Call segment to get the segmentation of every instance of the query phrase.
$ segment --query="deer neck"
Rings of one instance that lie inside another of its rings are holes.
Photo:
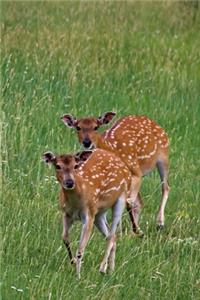
[[[81,185],[78,178],[76,177],[81,177],[75,175],[75,179],[76,185],[75,183],[75,188],[70,190],[71,189],[66,190],[63,188],[62,187],[62,192],[64,196],[64,203],[63,209],[65,206],[66,211],[71,215],[76,214],[82,211],[83,209],[83,202],[81,196]]]
[[[113,152],[114,150],[111,143],[110,143],[108,139],[107,140],[104,132],[103,134],[98,136],[97,144],[96,147],[101,149]]]

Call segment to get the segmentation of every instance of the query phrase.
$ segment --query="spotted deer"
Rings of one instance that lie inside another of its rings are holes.
[[[66,155],[56,155],[51,152],[44,153],[43,158],[46,163],[51,164],[55,167],[56,175],[61,187],[60,200],[60,204],[63,215],[63,232],[62,237],[67,249],[71,263],[75,262],[78,278],[80,278],[81,262],[84,252],[86,246],[90,237],[94,223],[107,240],[107,244],[105,254],[100,266],[100,272],[105,273],[108,265],[111,270],[114,270],[115,262],[116,239],[115,234],[116,230],[121,218],[128,194],[131,188],[131,174],[129,170],[117,156],[111,153],[100,149],[92,151],[84,151],[76,155],[64,154]],[[82,220],[82,230],[76,258],[74,260],[71,249],[69,238],[69,230],[72,224],[76,220]],[[106,213],[110,207],[112,210],[112,223],[110,228],[107,222]]]
[[[151,120],[145,116],[127,116],[120,119],[110,128],[101,134],[98,131],[99,127],[110,122],[116,114],[112,112],[107,112],[98,118],[90,117],[77,119],[67,113],[60,118],[68,127],[76,129],[79,141],[85,149],[100,148],[113,152],[127,165],[132,174],[132,182],[135,187],[135,193],[132,194],[132,204],[134,203],[133,207],[128,206],[129,215],[131,219],[134,232],[138,232],[139,226],[139,216],[142,206],[142,200],[139,193],[140,187],[141,177],[147,174],[156,167],[157,167],[160,176],[162,187],[162,195],[161,202],[157,216],[157,229],[164,227],[164,212],[168,197],[169,191],[169,186],[167,181],[169,164],[168,159],[168,153],[169,141],[166,133],[155,121]]]

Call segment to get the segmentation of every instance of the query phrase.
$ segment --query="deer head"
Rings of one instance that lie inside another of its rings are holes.
[[[65,190],[74,189],[75,187],[75,169],[77,169],[81,164],[87,160],[92,153],[92,151],[85,151],[79,152],[75,155],[67,154],[57,156],[51,152],[50,151],[43,154],[43,159],[46,163],[51,164],[55,167],[57,180],[58,180],[61,185]]]
[[[100,126],[107,124],[111,121],[116,114],[113,112],[107,112],[98,118],[92,118],[94,117],[89,118],[85,118],[77,119],[72,116],[68,114],[62,115],[61,119],[66,126],[76,129],[79,141],[83,146],[86,149],[92,149],[96,147],[98,140],[99,135],[98,130]]]

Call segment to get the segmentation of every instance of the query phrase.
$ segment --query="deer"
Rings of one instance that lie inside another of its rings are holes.
[[[67,126],[76,130],[80,144],[86,149],[100,148],[112,152],[122,160],[129,169],[132,175],[132,183],[135,188],[132,194],[131,205],[127,204],[127,208],[132,224],[132,228],[133,232],[142,236],[143,234],[139,227],[139,217],[143,206],[143,202],[140,194],[141,178],[149,173],[157,167],[158,172],[160,176],[162,191],[162,197],[156,219],[157,229],[162,229],[164,226],[164,213],[170,189],[168,182],[169,162],[169,139],[167,133],[154,121],[145,116],[126,116],[119,119],[108,129],[104,133],[99,133],[98,130],[102,125],[109,124],[117,113],[112,112],[107,112],[98,118],[92,117],[87,117],[78,119],[69,114],[64,114],[61,118],[62,122]]]
[[[46,163],[54,166],[57,179],[61,187],[60,196],[60,205],[63,217],[63,229],[62,238],[67,250],[71,263],[76,265],[76,270],[78,278],[80,279],[81,263],[84,252],[92,231],[93,225],[95,225],[107,240],[106,250],[99,270],[102,273],[106,273],[108,267],[113,272],[115,265],[116,237],[116,230],[121,218],[131,187],[131,173],[124,163],[114,154],[101,149],[94,149],[94,151],[83,151],[76,154],[72,154],[56,155],[50,151],[43,153],[43,159]],[[78,249],[75,258],[73,257],[69,238],[69,230],[74,221],[81,220],[82,224],[82,229]],[[108,224],[106,214],[108,209],[112,209],[112,223],[110,227]]]

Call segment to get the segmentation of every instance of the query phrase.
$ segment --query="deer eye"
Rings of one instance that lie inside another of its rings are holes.
[[[60,165],[56,165],[56,169],[59,170],[61,169]]]
[[[77,126],[76,127],[77,131],[80,131],[81,129],[81,127]]]
[[[93,130],[97,131],[98,130],[98,126],[97,126],[93,128],[95,129]]]

